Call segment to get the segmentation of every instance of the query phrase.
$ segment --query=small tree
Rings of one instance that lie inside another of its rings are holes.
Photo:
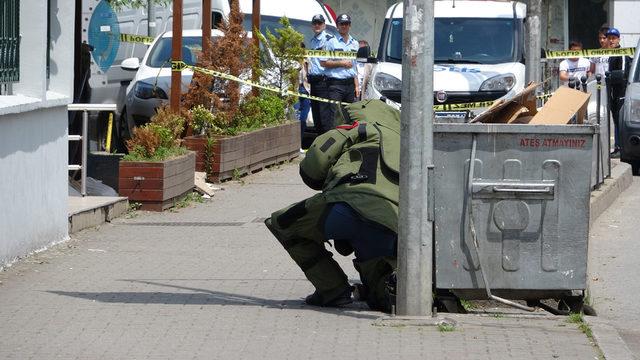
[[[239,0],[234,0],[230,2],[231,8],[229,16],[229,20],[222,25],[221,30],[224,34],[212,49],[211,67],[214,70],[237,77],[246,77],[250,67],[248,65],[251,53],[251,45],[247,33],[244,29],[243,24],[243,15],[239,8]],[[240,83],[215,77],[213,97],[216,108],[221,109],[226,113],[226,117],[231,121],[238,109],[240,101]]]
[[[192,109],[197,106],[202,106],[210,111],[213,111],[214,101],[212,94],[212,89],[214,78],[211,76],[197,71],[193,73],[192,79],[187,92],[183,97],[183,104],[185,108]],[[197,56],[198,62],[194,65],[208,69],[212,69],[212,51],[213,45],[210,39],[203,39],[202,42],[209,42],[209,46],[207,47],[207,51],[203,51]]]
[[[304,36],[292,27],[287,17],[282,17],[280,20],[281,28],[275,29],[276,34],[272,34],[268,29],[265,35],[254,30],[254,34],[257,34],[266,51],[271,53],[262,57],[265,68],[261,77],[261,82],[274,86],[282,91],[287,90],[297,92],[298,78],[304,56],[304,50],[301,45],[304,40]],[[297,101],[297,97],[286,97],[287,106],[290,106]]]
[[[240,11],[238,0],[232,0],[230,12],[228,21],[223,22],[220,29],[224,35],[218,38],[214,45],[208,47],[209,50],[200,57],[198,66],[234,76],[243,78],[247,77],[250,67],[250,60],[255,51],[243,26],[243,15]],[[240,102],[240,83],[200,73],[195,73],[189,92],[185,98],[187,106],[191,107],[200,104],[214,111],[217,119],[221,121],[222,125],[226,123],[230,124],[238,111]]]

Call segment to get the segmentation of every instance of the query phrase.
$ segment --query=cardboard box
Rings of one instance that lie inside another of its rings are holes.
[[[511,99],[507,100],[500,100],[496,102],[484,112],[479,115],[470,122],[493,123],[522,123],[522,118],[528,118],[530,119],[537,114],[536,103],[535,90],[538,84],[532,82],[530,85]]]
[[[581,124],[586,117],[588,102],[590,98],[590,94],[563,86],[560,86],[549,99],[542,108],[531,120],[528,124],[565,124],[574,123]]]
[[[590,94],[563,86],[557,89],[540,110],[536,109],[536,101],[535,90],[538,84],[532,83],[512,99],[498,101],[470,122],[517,124],[535,124],[539,125],[560,124],[581,124],[586,116],[588,103],[590,98]]]

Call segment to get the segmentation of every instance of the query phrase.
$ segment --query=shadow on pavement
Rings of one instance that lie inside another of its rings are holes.
[[[285,300],[267,299],[248,295],[236,294],[199,288],[195,288],[147,281],[124,279],[123,281],[166,287],[183,290],[191,292],[83,292],[48,290],[46,292],[58,295],[84,299],[106,303],[141,304],[193,305],[232,305],[265,307],[279,309],[286,309],[309,310],[364,319],[376,319],[383,315],[360,313],[369,310],[364,303],[356,303],[340,308],[325,308],[305,306],[302,300]]]

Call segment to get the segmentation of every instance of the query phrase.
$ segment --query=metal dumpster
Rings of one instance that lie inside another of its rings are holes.
[[[481,263],[493,294],[511,299],[540,299],[582,296],[586,287],[588,234],[593,142],[597,127],[593,125],[441,124],[435,123],[434,128],[434,166],[435,272],[436,288],[450,290],[458,296],[467,299],[486,299],[484,280],[480,268]],[[474,157],[472,182],[468,178],[472,157]],[[476,251],[473,238],[474,232],[480,251]]]

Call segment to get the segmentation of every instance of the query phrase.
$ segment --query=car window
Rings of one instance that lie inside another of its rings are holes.
[[[488,64],[495,64],[515,61],[516,53],[516,25],[513,19],[489,18],[435,18],[434,23],[434,55],[436,63],[459,62],[468,62]],[[390,23],[388,39],[385,54],[388,60],[394,62],[401,62],[403,50],[402,34],[403,24],[403,18],[393,18]]]
[[[172,48],[172,37],[166,37],[159,39],[151,50],[146,64],[151,67],[170,67]],[[182,61],[190,65],[195,65],[197,62],[197,57],[200,53],[202,49],[202,41],[201,36],[192,36],[188,37],[183,37],[182,42]],[[215,42],[215,36],[211,40]]]
[[[305,46],[309,49],[309,41],[314,35],[310,21],[294,19],[289,19],[291,26],[297,31],[301,33],[304,37]],[[262,15],[260,19],[260,29],[261,33],[266,34],[267,28],[272,34],[276,34],[275,29],[281,28],[280,17],[272,16],[266,16]],[[245,14],[243,25],[246,31],[252,31],[252,14]],[[339,36],[337,29],[331,25],[326,25],[326,32],[335,36]]]

